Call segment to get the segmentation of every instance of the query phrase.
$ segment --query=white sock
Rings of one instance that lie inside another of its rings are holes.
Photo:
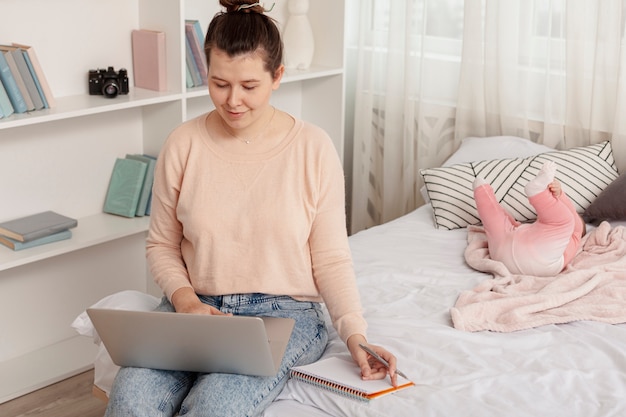
[[[473,189],[475,189],[482,185],[487,184],[488,184],[484,178],[477,176],[474,181],[473,184]]]
[[[527,197],[531,197],[545,190],[548,186],[554,179],[557,167],[554,161],[546,161],[535,178],[528,182],[525,188],[525,192]]]

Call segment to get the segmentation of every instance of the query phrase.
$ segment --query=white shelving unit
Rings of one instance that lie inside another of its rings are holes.
[[[0,19],[0,43],[14,42],[33,45],[57,101],[55,108],[0,119],[0,221],[50,209],[79,219],[72,239],[18,252],[0,246],[0,376],[0,403],[90,368],[97,349],[88,338],[76,335],[70,324],[85,308],[107,295],[126,289],[150,291],[151,285],[146,271],[144,245],[149,217],[129,219],[101,213],[113,162],[128,153],[146,153],[157,155],[168,133],[179,124],[212,108],[206,87],[185,89],[184,19],[199,19],[204,29],[219,10],[218,0],[112,0],[105,2],[93,0],[2,0]],[[343,157],[344,109],[344,28],[345,2],[336,0],[312,0],[310,4],[309,17],[315,35],[316,49],[312,67],[305,71],[288,70],[279,89],[273,96],[273,104],[300,118],[322,126],[333,139],[339,155]],[[132,87],[132,62],[130,32],[138,27],[166,32],[168,92],[156,92]],[[107,66],[128,69],[131,86],[130,94],[111,99],[87,94],[87,70]],[[287,0],[276,0],[272,15],[282,27],[288,18]]]

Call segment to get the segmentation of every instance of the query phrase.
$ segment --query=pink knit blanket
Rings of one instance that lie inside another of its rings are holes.
[[[583,320],[590,320],[614,324],[626,322],[626,226],[611,227],[610,223],[604,222],[583,237],[581,249],[564,271],[555,277],[541,277],[511,274],[503,264],[490,258],[484,231],[480,226],[468,226],[468,245],[465,251],[466,262],[474,269],[492,274],[493,278],[487,279],[471,290],[462,292],[450,312],[454,327],[466,331],[487,331],[510,332],[550,324],[557,324]]]

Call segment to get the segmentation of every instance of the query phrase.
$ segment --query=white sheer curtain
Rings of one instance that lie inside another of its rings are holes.
[[[435,0],[430,2],[411,0],[348,0],[349,15],[358,17],[359,30],[353,47],[357,49],[354,140],[353,151],[351,231],[356,231],[391,220],[413,209],[423,202],[419,190],[422,184],[418,169],[422,166],[431,166],[442,160],[436,155],[448,155],[454,148],[454,106],[459,75],[459,62],[463,17],[463,0]]]
[[[611,139],[620,171],[626,168],[626,122],[623,118],[626,101],[626,49],[623,45],[625,0],[355,0],[348,0],[350,15],[358,19],[358,42],[351,46],[356,48],[356,71],[351,216],[351,232],[357,231],[395,218],[421,205],[419,169],[438,165],[454,151],[464,136],[516,135],[557,148],[567,148]]]
[[[465,8],[464,40],[456,118],[456,136],[461,137],[469,135],[488,136],[506,134],[526,137],[553,147],[564,148],[585,145],[612,138],[614,134],[626,134],[619,125],[624,108],[624,64],[626,50],[622,45],[624,10],[624,0],[589,1],[585,0],[531,1],[466,0]]]

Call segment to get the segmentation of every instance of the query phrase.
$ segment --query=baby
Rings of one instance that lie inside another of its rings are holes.
[[[511,273],[538,276],[554,276],[561,272],[576,254],[585,233],[585,224],[562,189],[560,183],[554,179],[557,165],[552,161],[546,161],[536,177],[525,186],[525,193],[538,216],[534,223],[520,223],[497,202],[491,185],[478,176],[474,182],[474,196],[479,215],[487,237],[490,257],[503,263]]]

